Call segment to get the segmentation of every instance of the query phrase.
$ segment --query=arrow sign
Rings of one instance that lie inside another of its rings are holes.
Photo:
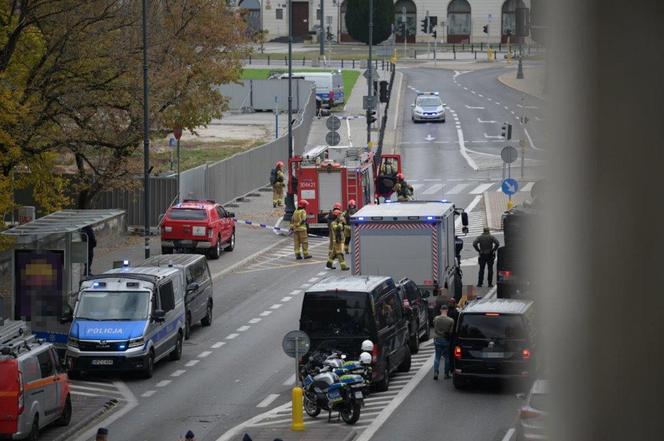
[[[430,141],[429,142],[434,140],[435,138],[430,135],[432,134],[428,134],[425,139],[426,141]]]
[[[503,193],[509,196],[513,195],[514,194],[518,191],[519,186],[518,181],[512,178],[508,178],[502,181],[502,183],[501,188]]]

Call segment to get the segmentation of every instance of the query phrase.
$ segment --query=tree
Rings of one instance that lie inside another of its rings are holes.
[[[368,0],[346,0],[347,4],[345,16],[346,24],[349,33],[354,39],[369,44],[369,4]],[[391,34],[392,25],[394,22],[394,5],[392,0],[373,0],[373,44],[378,44],[388,39]]]

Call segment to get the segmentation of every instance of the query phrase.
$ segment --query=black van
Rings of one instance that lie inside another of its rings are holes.
[[[526,381],[536,376],[537,367],[536,330],[534,315],[534,302],[530,300],[504,299],[491,298],[479,300],[471,303],[462,310],[457,324],[454,345],[454,360],[453,381],[455,388],[463,388],[470,380],[486,378],[491,379],[517,379]]]
[[[305,292],[300,320],[300,329],[308,334],[311,340],[311,351],[326,347],[340,350],[356,360],[359,356],[362,340],[369,339],[374,343],[373,358],[373,374],[372,383],[379,390],[387,390],[389,385],[389,375],[396,370],[406,372],[410,370],[411,358],[408,342],[408,324],[404,316],[396,285],[391,277],[369,276],[331,276],[314,285]]]
[[[174,254],[170,255],[159,255],[151,257],[142,263],[141,266],[169,267],[182,268],[186,279],[185,284],[186,288],[185,299],[186,318],[185,325],[185,339],[190,339],[191,328],[192,324],[200,321],[202,326],[210,326],[212,322],[213,302],[213,289],[212,280],[206,257],[198,254]]]

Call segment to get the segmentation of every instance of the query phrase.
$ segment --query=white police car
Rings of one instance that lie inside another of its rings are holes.
[[[421,92],[417,94],[415,101],[411,106],[411,118],[413,122],[426,121],[434,121],[445,122],[445,113],[444,104],[441,100],[437,92]]]

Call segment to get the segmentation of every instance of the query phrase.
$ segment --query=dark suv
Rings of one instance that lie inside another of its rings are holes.
[[[159,255],[151,257],[142,263],[141,266],[168,267],[173,267],[182,269],[186,279],[185,306],[186,313],[185,320],[185,339],[189,339],[191,331],[191,326],[195,323],[200,321],[202,326],[210,326],[212,322],[213,312],[213,290],[212,279],[208,265],[205,256],[194,254],[177,254],[175,255]]]
[[[402,304],[398,293],[399,289],[391,277],[369,276],[331,276],[309,288],[304,295],[300,320],[300,329],[309,335],[311,342],[310,348],[312,352],[325,347],[337,349],[343,352],[353,359],[359,357],[362,342],[369,338],[374,344],[372,368],[373,373],[372,382],[377,390],[388,390],[390,374],[395,371],[405,372],[410,371],[411,355],[408,345],[408,324],[404,316]]]
[[[513,379],[528,380],[536,376],[536,329],[534,321],[534,302],[529,300],[503,299],[483,299],[470,304],[461,311],[456,329],[456,336],[454,344],[454,359],[453,382],[456,388],[462,388],[470,381],[476,379]]]
[[[430,337],[430,329],[428,317],[428,303],[422,296],[421,292],[415,283],[407,278],[400,280],[398,285],[400,298],[402,302],[404,313],[409,325],[409,346],[411,353],[416,354],[419,350],[419,342],[428,340]]]

